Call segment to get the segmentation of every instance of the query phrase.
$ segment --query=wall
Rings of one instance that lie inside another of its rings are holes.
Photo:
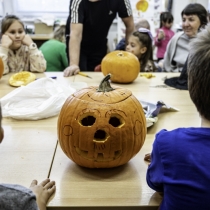
[[[174,25],[173,27],[175,31],[176,24],[179,24],[182,20],[181,16],[181,12],[186,5],[190,3],[201,3],[204,7],[208,9],[208,3],[210,0],[173,0],[173,4],[172,13],[174,17]],[[16,1],[14,0],[0,0],[0,8],[1,6],[0,12],[0,16],[7,14],[12,14],[14,11],[12,1]],[[118,23],[114,22],[111,27],[109,33],[108,37],[109,41],[109,50],[112,51],[114,47],[113,46],[114,41],[117,37],[117,24]],[[3,8],[1,4],[3,2],[4,2],[4,6]]]
[[[190,3],[199,3],[203,5],[207,10],[208,8],[208,4],[209,0],[173,0],[173,4],[172,13],[174,17],[174,28],[175,26],[175,25],[181,23],[182,21],[181,13],[185,6],[189,4]]]

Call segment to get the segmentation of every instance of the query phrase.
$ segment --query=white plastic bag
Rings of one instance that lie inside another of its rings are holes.
[[[60,110],[68,96],[75,92],[75,89],[70,87],[64,86],[57,82],[57,81],[50,78],[41,78],[31,83],[26,86],[19,87],[8,94],[1,99],[2,113],[3,117],[9,117],[17,119],[26,120],[37,120],[54,116],[58,114]]]

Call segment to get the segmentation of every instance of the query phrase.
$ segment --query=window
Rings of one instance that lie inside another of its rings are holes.
[[[56,16],[67,16],[69,11],[69,6],[70,0],[12,0],[14,11],[14,13],[18,15],[31,16],[41,16],[47,14],[52,14]]]

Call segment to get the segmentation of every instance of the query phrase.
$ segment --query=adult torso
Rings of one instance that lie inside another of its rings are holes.
[[[83,1],[76,0],[72,0],[70,4],[70,14],[68,20],[67,25],[70,25],[70,23],[83,23],[83,31],[82,40],[81,44],[82,48],[99,48],[103,45],[106,45],[107,41],[107,37],[109,29],[118,12],[119,12],[122,17],[127,15],[126,9],[123,15],[123,9],[124,5],[127,0],[102,0],[95,2],[91,2],[88,0],[81,0]],[[70,34],[70,29],[69,32]]]

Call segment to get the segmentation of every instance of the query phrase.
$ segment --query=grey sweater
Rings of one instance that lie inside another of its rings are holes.
[[[29,189],[19,185],[4,184],[0,184],[0,210],[38,210],[38,207],[36,202],[36,198],[32,191]]]
[[[189,53],[189,43],[192,38],[190,38],[183,32],[177,32],[172,38],[168,44],[164,57],[163,70],[166,72],[181,72]]]

